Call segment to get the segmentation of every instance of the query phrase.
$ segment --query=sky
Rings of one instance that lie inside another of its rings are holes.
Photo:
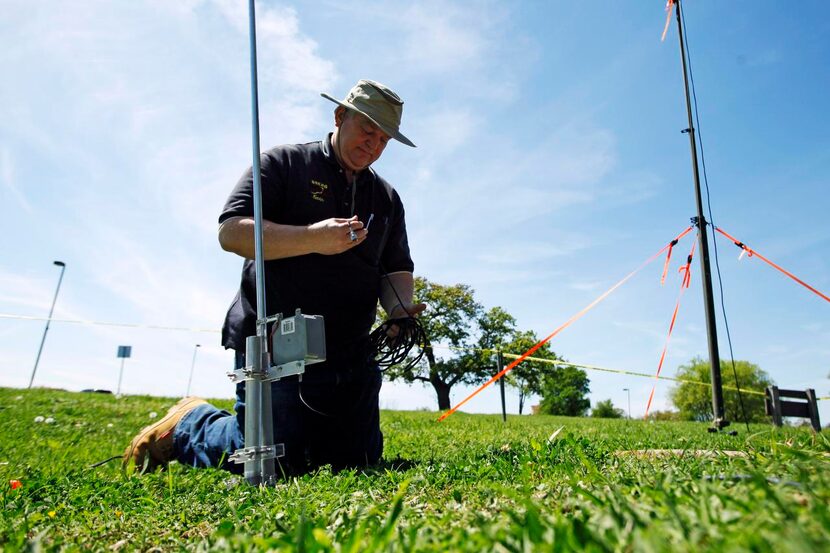
[[[516,317],[519,327],[546,336],[687,228],[696,212],[679,47],[674,19],[663,43],[664,1],[626,2],[375,2],[339,1],[257,3],[261,147],[318,140],[332,129],[334,105],[320,97],[320,91],[342,98],[361,77],[386,83],[405,99],[403,131],[419,148],[392,143],[373,167],[396,187],[404,202],[416,274],[443,284],[468,283],[484,307],[500,306]],[[231,354],[220,347],[218,331],[239,284],[242,259],[221,250],[216,239],[217,217],[231,188],[252,161],[247,2],[226,0],[0,1],[0,386],[27,387],[43,332],[47,317],[64,260],[66,268],[34,384],[69,389],[117,389],[120,367],[118,345],[132,345],[120,388],[123,393],[182,396],[193,368],[192,394],[231,398]],[[687,32],[714,223],[827,295],[830,291],[830,143],[827,92],[830,88],[830,8],[825,1],[769,2],[690,0],[684,3]],[[815,388],[819,396],[830,396],[830,304],[755,258],[738,259],[739,248],[718,237],[718,258],[734,358],[756,362],[781,388]],[[661,257],[551,341],[552,349],[572,362],[651,374],[657,369],[693,234],[676,246],[665,285],[660,287]],[[707,350],[699,263],[695,260],[664,364],[666,377]],[[654,379],[589,370],[592,404],[608,398],[625,410],[642,417]],[[384,384],[380,406],[392,409],[436,409],[435,393],[422,385]],[[463,408],[471,412],[499,412],[498,388],[490,387]],[[656,386],[655,409],[669,409],[669,381]],[[716,287],[721,358],[730,358]],[[517,394],[508,388],[508,412],[518,412]],[[472,390],[459,386],[451,392],[454,405]],[[830,422],[830,400],[819,403],[823,423]],[[61,321],[125,322],[129,327]]]

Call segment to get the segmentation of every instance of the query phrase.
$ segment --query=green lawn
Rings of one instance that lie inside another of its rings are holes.
[[[0,485],[3,507],[0,523],[0,548],[9,551],[46,549],[157,550],[398,551],[830,551],[830,440],[807,429],[738,426],[739,437],[707,434],[705,424],[582,419],[541,416],[509,418],[506,424],[495,416],[457,414],[438,424],[435,413],[387,411],[381,415],[386,444],[384,465],[368,471],[332,473],[327,469],[262,490],[233,482],[229,473],[216,470],[194,470],[174,463],[167,471],[125,478],[117,461],[92,469],[89,465],[121,452],[137,430],[150,422],[151,411],[161,416],[178,399],[132,396],[118,400],[111,396],[36,389],[31,391],[0,388]],[[649,448],[746,452],[744,456],[709,455],[643,458],[618,452]],[[55,418],[53,423],[34,422],[38,416]],[[10,480],[19,480],[23,485],[12,490]]]

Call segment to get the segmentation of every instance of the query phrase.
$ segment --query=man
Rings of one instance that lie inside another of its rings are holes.
[[[302,377],[287,377],[272,384],[274,442],[285,444],[286,457],[278,459],[281,472],[294,475],[328,463],[336,470],[376,463],[382,455],[383,439],[379,426],[378,397],[382,376],[369,351],[369,332],[375,318],[378,299],[389,318],[417,316],[426,306],[412,303],[414,282],[402,204],[395,190],[370,167],[382,154],[390,138],[415,147],[399,130],[403,102],[393,91],[379,83],[361,79],[342,102],[326,94],[321,95],[339,105],[334,112],[335,130],[320,142],[279,146],[261,155],[261,171],[266,300],[267,313],[291,316],[298,307],[305,314],[324,316],[327,360],[307,367]],[[226,462],[229,455],[244,446],[245,388],[239,383],[234,414],[219,410],[199,398],[183,398],[161,421],[142,430],[124,452],[125,465],[156,467],[173,459],[194,466],[215,466],[241,473],[242,466]],[[256,295],[254,255],[253,178],[249,168],[231,194],[219,219],[219,240],[222,248],[245,258],[240,289],[228,312],[222,332],[223,346],[236,350],[236,369],[244,366],[245,337],[256,334]]]

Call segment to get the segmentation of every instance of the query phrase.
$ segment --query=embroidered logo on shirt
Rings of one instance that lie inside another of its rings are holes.
[[[311,197],[315,200],[321,202],[325,202],[324,194],[328,188],[328,185],[324,183],[315,180],[311,180]]]

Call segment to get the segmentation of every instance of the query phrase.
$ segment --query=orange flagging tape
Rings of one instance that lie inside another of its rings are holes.
[[[672,254],[673,248],[677,243],[677,240],[673,240],[668,246],[668,250],[661,277],[660,284],[662,286],[664,285],[668,270]]]
[[[800,284],[825,300],[830,302],[830,297],[811,286],[794,275],[765,257],[742,242],[733,237],[718,227],[714,227],[716,231],[730,240],[737,246],[747,253],[749,257],[757,257],[786,275]]]
[[[440,416],[438,422],[442,421],[454,413],[462,406],[483,390],[502,377],[536,351],[543,345],[549,341],[561,331],[580,318],[637,273],[657,258],[670,247],[671,242],[649,258],[640,266],[606,291],[591,303],[569,319],[549,335],[540,341],[515,360],[455,406]],[[679,240],[691,231],[695,227],[690,226],[676,237],[674,240]]]
[[[667,15],[665,24],[663,32],[661,38],[661,42],[664,41],[669,27],[672,13],[672,8],[675,0],[667,0],[666,8]]]
[[[697,241],[694,241],[692,246],[686,265],[681,267],[679,272],[684,273],[682,278],[679,292],[662,353],[660,358],[655,376],[655,381],[651,390],[648,400],[644,418],[648,419],[648,416],[655,392],[667,351],[669,343],[673,330],[679,310],[681,300],[685,290],[690,286],[691,269],[691,265]]]

